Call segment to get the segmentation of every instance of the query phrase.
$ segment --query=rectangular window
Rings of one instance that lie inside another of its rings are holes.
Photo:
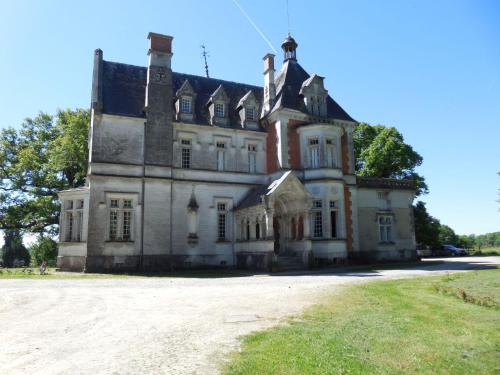
[[[245,107],[245,117],[247,121],[255,121],[255,109],[252,107]]]
[[[322,207],[322,200],[314,200],[313,205],[313,207],[317,209],[321,209]]]
[[[326,155],[327,163],[330,168],[336,168],[337,164],[335,150],[334,144],[332,139],[327,139],[326,142]]]
[[[78,200],[78,207],[76,208],[80,209],[83,209],[84,207],[84,200]]]
[[[181,164],[182,168],[191,168],[191,149],[189,148],[183,147],[181,153]]]
[[[256,145],[252,144],[249,144],[247,148],[248,148],[248,160],[249,172],[252,173],[256,173],[256,158],[257,154],[256,153],[257,149]]]
[[[320,211],[315,211],[314,213],[313,211],[313,216],[314,222],[313,220],[314,228],[314,237],[319,238],[323,237],[323,233],[322,216],[322,212]]]
[[[252,173],[256,173],[256,154],[254,153],[250,153],[248,154],[248,158],[249,172]]]
[[[391,242],[392,240],[392,216],[379,216],[378,222],[379,224],[379,233],[380,241],[383,242]]]
[[[109,229],[109,241],[132,241],[133,219],[133,201],[130,199],[110,199]]]
[[[224,203],[219,203],[217,204],[218,216],[218,240],[221,241],[225,241],[226,239],[226,204]]]
[[[320,157],[319,140],[316,138],[314,138],[309,140],[309,150],[310,168],[319,168],[320,162]]]
[[[225,117],[225,107],[223,103],[216,103],[215,106],[215,116],[218,117],[222,118]]]
[[[181,112],[184,113],[191,113],[191,100],[187,98],[182,98],[181,101]]]
[[[225,168],[225,148],[226,146],[224,142],[218,142],[216,143],[217,149],[217,170],[219,171],[223,171]]]
[[[68,200],[67,203],[67,207],[65,208],[69,209],[73,209],[73,200]]]

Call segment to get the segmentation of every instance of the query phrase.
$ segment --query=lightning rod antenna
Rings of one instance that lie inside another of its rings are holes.
[[[203,49],[202,55],[204,59],[204,65],[206,77],[209,78],[209,71],[208,67],[207,58],[209,55],[209,54],[206,50],[206,48],[204,44],[201,45],[202,51]]]
[[[288,35],[290,35],[290,24],[289,7],[289,2],[290,1],[286,0],[286,7],[287,19],[287,23]]]

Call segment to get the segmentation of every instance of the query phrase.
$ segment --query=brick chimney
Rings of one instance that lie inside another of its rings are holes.
[[[173,37],[154,33],[149,33],[148,38],[150,42],[148,53],[149,57],[147,79],[145,106],[146,117],[145,142],[145,164],[167,166],[172,166],[172,149],[173,135],[172,124],[173,116],[172,112],[173,108],[172,75],[171,65],[172,51],[172,41]]]
[[[266,115],[271,110],[275,100],[276,96],[276,89],[274,81],[274,75],[275,71],[274,64],[274,54],[268,53],[263,57],[264,63],[264,96],[263,111],[263,115]]]

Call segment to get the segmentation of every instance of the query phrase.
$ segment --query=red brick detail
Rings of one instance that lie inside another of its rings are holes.
[[[162,35],[161,34],[149,33],[148,37],[150,40],[150,49],[166,53],[171,53],[172,49],[172,39],[174,39],[170,36]]]
[[[291,169],[302,169],[301,163],[300,152],[300,141],[298,132],[297,127],[301,125],[307,123],[303,121],[293,120],[288,120],[288,144],[289,164]]]
[[[348,186],[344,186],[344,206],[345,210],[346,228],[346,241],[348,253],[353,250],[353,241],[352,218],[352,214],[351,195]]]
[[[267,173],[273,173],[279,169],[278,160],[277,147],[277,143],[276,122],[268,124],[267,128],[266,149]]]
[[[348,174],[349,172],[349,159],[348,144],[347,135],[344,131],[344,133],[341,137],[341,144],[342,164],[342,170],[344,174]]]

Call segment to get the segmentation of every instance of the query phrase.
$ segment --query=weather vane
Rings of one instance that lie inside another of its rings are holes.
[[[204,44],[202,44],[201,47],[203,51],[202,54],[203,59],[204,57],[205,69],[205,73],[207,78],[209,78],[209,72],[208,68],[207,57],[210,57],[209,52],[206,51],[206,48]]]

